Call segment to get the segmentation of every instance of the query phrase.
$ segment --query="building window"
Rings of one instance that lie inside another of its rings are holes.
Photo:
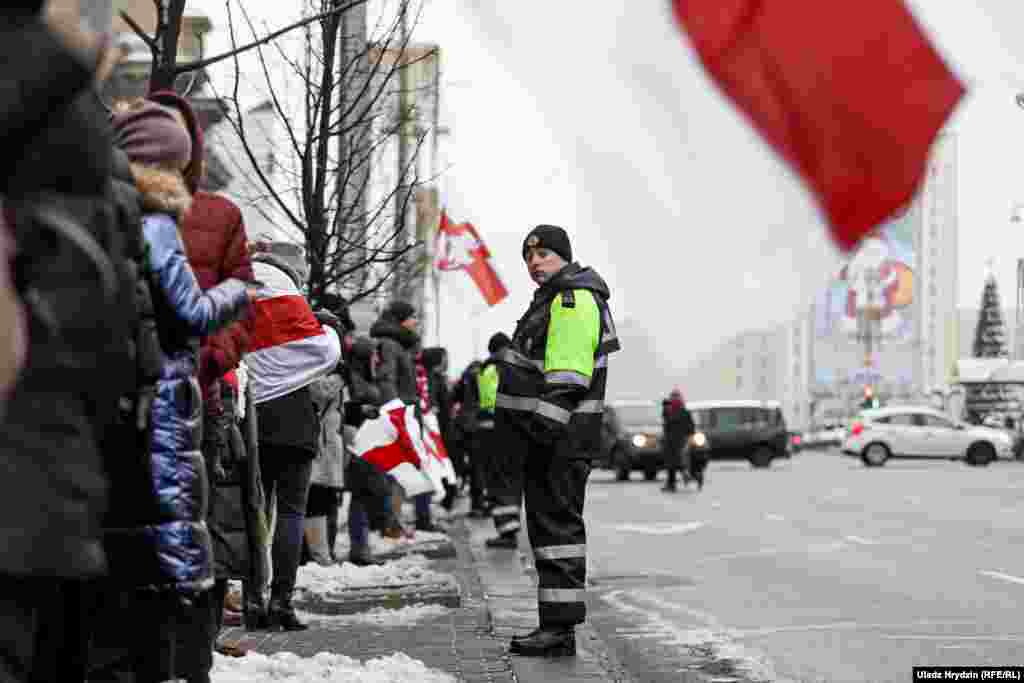
[[[743,381],[742,377],[737,377],[736,382],[736,390],[738,391],[742,390],[743,386]]]
[[[738,368],[742,368],[743,366],[743,356],[737,356],[736,361],[736,367]]]

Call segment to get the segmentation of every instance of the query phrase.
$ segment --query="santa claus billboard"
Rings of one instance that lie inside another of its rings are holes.
[[[819,339],[829,339],[841,345],[845,343],[862,345],[870,338],[875,348],[891,345],[902,346],[913,342],[915,328],[914,316],[916,256],[914,246],[914,235],[919,213],[916,202],[906,212],[872,231],[852,254],[818,301],[816,308],[816,332]]]

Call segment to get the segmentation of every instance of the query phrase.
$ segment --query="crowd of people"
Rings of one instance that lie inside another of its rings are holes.
[[[585,616],[585,533],[582,514],[589,461],[598,444],[609,355],[618,349],[607,286],[593,270],[574,263],[567,233],[556,226],[538,225],[524,239],[523,258],[538,293],[511,338],[499,332],[490,341],[488,358],[470,365],[451,386],[445,348],[423,348],[414,306],[392,300],[368,331],[357,330],[345,299],[333,293],[309,294],[307,257],[299,244],[250,239],[238,207],[226,197],[201,190],[205,170],[203,130],[188,101],[168,90],[106,104],[97,89],[120,55],[109,39],[80,22],[76,0],[35,0],[0,11],[0,69],[8,86],[0,95],[0,110],[7,153],[0,188],[0,403],[2,407],[0,520],[0,681],[208,681],[224,616],[239,612],[247,629],[306,629],[292,603],[299,567],[305,562],[376,565],[369,534],[394,539],[443,530],[433,505],[450,510],[465,486],[473,515],[494,518],[493,548],[514,548],[523,505],[539,574],[540,629],[512,641],[512,651],[527,655],[574,654],[573,629]],[[348,553],[337,557],[340,511],[347,491]],[[405,500],[415,511],[408,525],[402,513]],[[228,586],[233,579],[243,586],[237,601]]]

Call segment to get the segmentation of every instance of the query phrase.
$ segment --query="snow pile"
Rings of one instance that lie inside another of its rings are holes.
[[[313,563],[309,563],[299,568],[296,587],[305,593],[328,597],[334,593],[367,587],[394,586],[413,584],[446,584],[456,582],[451,574],[437,572],[426,567],[430,561],[421,555],[410,555],[379,566],[359,567],[349,563],[324,567]]]
[[[450,612],[449,608],[439,605],[413,605],[395,609],[376,607],[367,611],[345,615],[327,615],[315,614],[297,610],[298,615],[301,620],[309,623],[319,629],[329,630],[333,627],[343,627],[355,624],[363,624],[388,627],[405,627],[410,626],[446,615]]]
[[[400,652],[387,657],[375,658],[362,663],[350,657],[322,652],[310,658],[303,658],[291,653],[283,653],[267,656],[252,652],[241,658],[222,657],[216,653],[211,678],[213,683],[404,683],[412,681],[419,683],[455,683],[456,679],[446,673],[428,668],[420,661]]]

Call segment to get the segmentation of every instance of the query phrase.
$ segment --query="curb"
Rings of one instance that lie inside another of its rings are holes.
[[[335,592],[325,596],[305,596],[295,601],[295,606],[309,613],[330,616],[353,614],[376,608],[397,609],[415,605],[440,605],[446,607],[456,608],[461,606],[461,595],[457,581],[433,584],[414,584],[379,586],[366,586]]]
[[[465,520],[464,525],[468,534],[469,551],[472,558],[472,570],[480,576],[492,634],[500,638],[508,638],[514,633],[528,631],[536,627],[536,573],[532,564],[532,553],[525,533],[519,533],[519,549],[515,551],[486,549],[481,538],[493,532],[488,521]],[[517,683],[551,683],[557,681],[580,683],[591,683],[597,681],[614,681],[618,683],[636,683],[610,647],[587,621],[576,628],[577,654],[575,658],[550,659],[513,656],[509,657]]]

